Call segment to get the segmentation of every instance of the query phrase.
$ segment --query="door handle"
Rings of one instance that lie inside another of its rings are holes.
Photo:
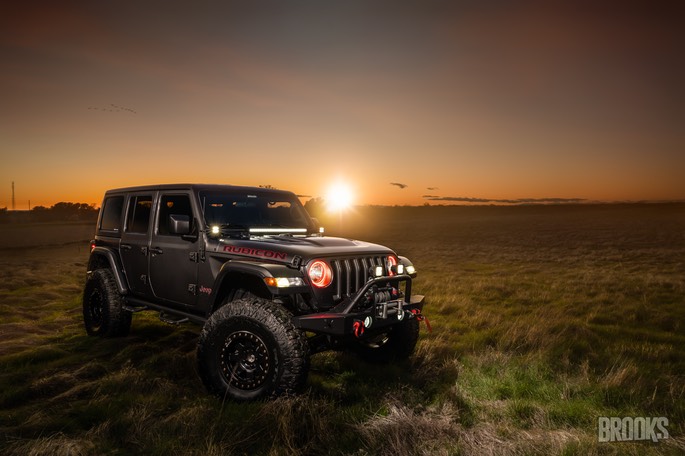
[[[121,250],[131,250],[132,248],[132,246],[128,244],[121,244],[120,247]]]
[[[163,252],[163,250],[161,248],[157,247],[155,248],[150,248],[149,251],[152,254],[162,254]]]

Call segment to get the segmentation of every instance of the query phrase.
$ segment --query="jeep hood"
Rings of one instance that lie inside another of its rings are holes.
[[[333,237],[317,237],[268,236],[259,238],[246,239],[222,239],[218,243],[215,251],[241,257],[290,263],[296,255],[301,257],[305,262],[313,258],[342,257],[356,257],[370,255],[385,255],[395,253],[390,249],[381,245],[356,240]]]

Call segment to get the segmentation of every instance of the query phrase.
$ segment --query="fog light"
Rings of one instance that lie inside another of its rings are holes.
[[[414,266],[410,265],[406,267],[406,272],[409,274],[414,274],[416,271]]]
[[[405,315],[404,311],[399,311],[397,314],[397,318],[400,322],[401,321],[403,320]]]
[[[383,274],[383,267],[381,266],[376,266],[375,268],[374,275],[377,277],[381,277]]]
[[[401,275],[404,274],[404,265],[400,264],[396,265],[397,273]]]
[[[366,316],[364,320],[364,325],[366,328],[370,328],[373,323],[373,320],[371,316]]]
[[[211,234],[215,235],[220,233],[220,226],[216,225],[212,225],[214,226],[211,226]]]

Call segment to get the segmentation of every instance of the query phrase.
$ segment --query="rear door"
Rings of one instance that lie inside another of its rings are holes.
[[[160,192],[156,216],[155,228],[152,234],[149,252],[149,266],[150,282],[153,294],[156,298],[181,306],[194,306],[196,302],[196,289],[198,270],[197,256],[199,241],[197,236],[193,239],[172,233],[171,226],[171,216],[187,216],[191,222],[191,228],[196,220],[196,210],[191,191]]]
[[[133,294],[147,296],[151,294],[148,271],[149,264],[149,245],[152,228],[152,213],[154,197],[153,192],[130,195],[127,202],[125,224],[121,239],[120,249],[123,266],[129,288]]]

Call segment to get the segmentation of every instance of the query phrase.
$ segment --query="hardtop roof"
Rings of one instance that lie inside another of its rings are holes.
[[[125,193],[147,192],[154,191],[185,190],[193,190],[194,192],[205,191],[224,191],[229,190],[241,192],[279,193],[294,194],[290,191],[270,188],[232,185],[224,184],[208,184],[186,183],[178,183],[174,184],[163,184],[125,187],[106,190],[106,194]]]

